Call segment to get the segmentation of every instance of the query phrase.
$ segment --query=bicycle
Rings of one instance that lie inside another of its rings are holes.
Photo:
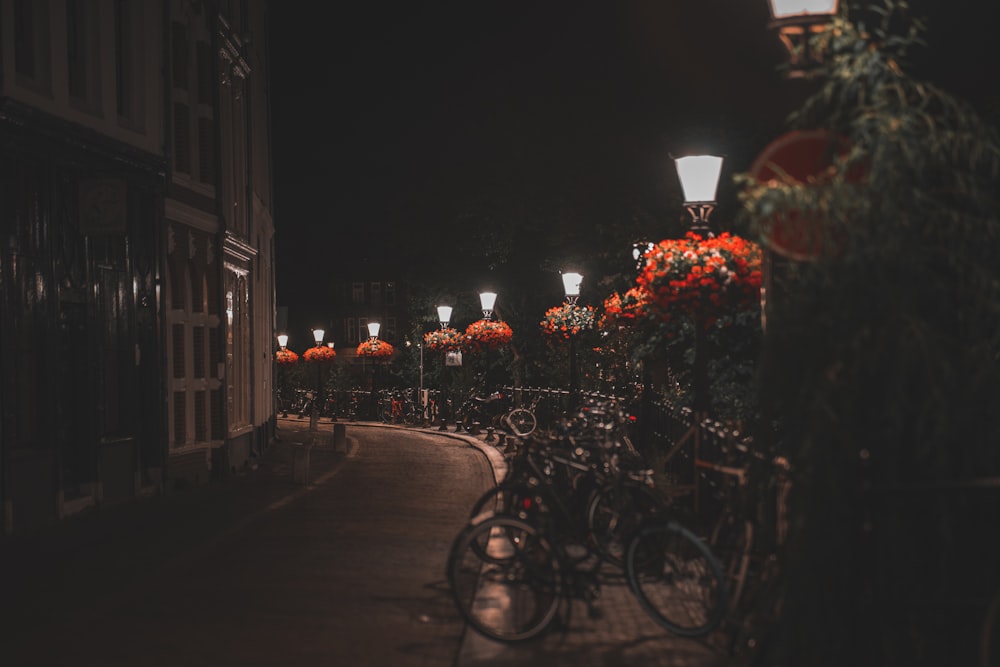
[[[450,549],[446,570],[453,597],[464,618],[477,632],[501,642],[519,642],[538,636],[550,627],[561,603],[583,598],[592,613],[600,589],[602,564],[613,562],[590,537],[593,533],[579,509],[588,472],[597,468],[586,454],[589,450],[570,437],[563,437],[560,456],[551,448],[528,446],[538,457],[527,459],[534,474],[507,487],[507,495],[496,512],[479,513],[459,533]],[[661,626],[679,636],[694,637],[707,634],[719,624],[726,607],[726,593],[721,566],[706,545],[688,529],[660,515],[639,515],[629,537],[619,537],[625,546],[621,562],[628,585],[646,611]],[[598,436],[594,444],[603,444]]]
[[[535,394],[532,398],[530,403],[526,406],[517,407],[511,410],[504,416],[503,420],[513,435],[524,438],[529,436],[534,433],[538,426],[538,419],[535,411],[541,399],[541,394]]]
[[[538,392],[534,392],[528,404],[512,408],[501,420],[509,432],[518,437],[529,437],[540,427],[549,425],[551,421],[552,407],[548,405],[545,394]]]
[[[723,504],[708,536],[708,544],[722,565],[730,594],[723,636],[726,651],[732,656],[749,655],[759,651],[768,629],[780,615],[781,597],[779,587],[778,551],[785,542],[788,530],[787,501],[791,486],[789,461],[780,456],[768,462],[744,443],[735,443],[723,449],[724,463],[718,463],[702,460],[695,460],[696,468],[721,474],[724,482],[716,487],[718,498]],[[750,469],[753,464],[768,466],[763,488],[756,488],[751,485]],[[764,536],[760,528],[773,523],[774,535]],[[764,509],[772,501],[774,507]]]

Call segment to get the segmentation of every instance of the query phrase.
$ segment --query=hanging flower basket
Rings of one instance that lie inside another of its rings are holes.
[[[275,354],[277,364],[283,366],[294,366],[299,360],[299,355],[287,348],[285,349],[279,349]]]
[[[593,329],[595,318],[595,309],[591,306],[581,306],[565,303],[559,306],[553,307],[547,310],[540,325],[544,335],[567,340],[585,330]]]
[[[357,356],[374,358],[379,359],[390,358],[394,352],[393,346],[389,343],[382,340],[376,339],[364,341],[358,345],[356,352]]]
[[[478,351],[495,349],[510,342],[512,338],[512,328],[503,321],[498,321],[481,319],[470,324],[467,328],[465,334],[466,343],[472,351]]]
[[[650,295],[644,288],[632,287],[623,294],[615,293],[606,298],[603,304],[604,311],[597,324],[598,328],[604,331],[613,330],[620,326],[626,326],[644,318],[648,314]]]
[[[315,346],[307,349],[302,355],[304,360],[309,363],[328,363],[333,361],[336,357],[336,353],[334,349],[324,345],[322,346]]]
[[[458,351],[462,350],[465,339],[464,335],[460,332],[453,328],[449,327],[432,331],[425,334],[423,338],[425,349],[431,352],[436,352],[440,351],[449,352]]]
[[[662,241],[646,254],[647,262],[637,279],[637,286],[649,293],[651,306],[659,318],[666,320],[679,313],[691,315],[708,326],[719,316],[729,311],[759,306],[762,280],[761,264],[762,254],[759,246],[742,238],[725,233],[713,238],[703,238],[691,231],[682,239]]]

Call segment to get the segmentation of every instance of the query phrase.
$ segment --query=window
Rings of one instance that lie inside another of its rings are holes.
[[[87,37],[85,27],[85,20],[86,8],[80,0],[67,0],[66,5],[67,45],[69,91],[70,97],[85,98],[87,90]]]
[[[395,286],[394,282],[386,282],[385,287],[385,304],[389,306],[395,305]]]
[[[250,423],[250,386],[251,382],[249,361],[250,353],[250,324],[249,291],[246,271],[227,265],[226,278],[227,310],[227,320],[230,324],[226,331],[226,369],[228,424],[230,430],[238,430]],[[228,300],[231,296],[231,308]]]
[[[89,110],[95,111],[100,109],[100,69],[98,45],[100,41],[99,27],[96,4],[87,0],[66,0],[66,27],[68,92],[71,100]]]
[[[387,317],[384,329],[385,329],[383,338],[390,342],[396,340],[396,317]]]
[[[187,175],[199,182],[211,187],[215,185],[217,173],[215,137],[215,114],[213,102],[213,60],[207,29],[204,25],[187,25],[174,21],[171,27],[171,54],[173,94],[173,167],[175,172]]]
[[[34,88],[47,90],[50,84],[49,51],[49,35],[48,2],[44,0],[15,0],[13,9],[14,61],[15,70],[21,85],[28,85]]]
[[[356,282],[352,284],[352,302],[356,304],[364,304],[364,283]]]
[[[371,304],[375,306],[380,306],[382,297],[381,286],[381,282],[372,282],[371,285]]]
[[[358,337],[358,332],[357,323],[354,318],[347,318],[345,322],[346,326],[345,336],[348,343],[355,344],[359,342]]]
[[[368,318],[358,318],[358,340],[361,341],[368,340],[369,336],[368,331]]]
[[[145,53],[141,47],[143,26],[142,15],[142,3],[131,0],[114,0],[114,23],[116,111],[120,121],[141,130],[144,118],[144,87],[142,73]]]

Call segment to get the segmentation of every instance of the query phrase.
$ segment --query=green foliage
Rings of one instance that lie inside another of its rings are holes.
[[[791,120],[798,127],[824,127],[849,141],[851,149],[825,183],[761,186],[742,175],[744,215],[760,231],[776,215],[795,210],[822,221],[830,253],[816,262],[777,263],[761,363],[761,402],[767,418],[757,440],[792,460],[795,470],[791,543],[785,563],[788,592],[781,636],[771,660],[776,664],[843,665],[945,664],[955,657],[931,621],[947,600],[971,593],[945,583],[947,566],[975,572],[979,587],[1000,584],[990,565],[998,556],[961,548],[985,529],[933,488],[952,481],[1000,473],[1000,429],[993,413],[1000,383],[1000,217],[996,195],[1000,163],[999,136],[965,104],[932,85],[908,77],[900,63],[910,48],[919,45],[920,24],[905,21],[903,1],[870,8],[875,20],[869,28],[841,17],[820,39],[828,52],[818,90]],[[897,488],[916,485],[926,489],[919,496],[938,511],[938,521],[914,522]],[[926,604],[920,613],[911,613],[914,599]]]

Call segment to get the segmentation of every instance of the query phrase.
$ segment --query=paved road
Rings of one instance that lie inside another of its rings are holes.
[[[493,464],[503,464],[495,449],[470,436],[443,435],[434,429],[414,430],[347,424],[347,451],[334,449],[329,423],[311,453],[310,484],[293,484],[293,442],[309,441],[306,423],[280,420],[282,443],[267,453],[257,471],[222,483],[72,519],[51,533],[27,540],[0,542],[0,664],[4,667],[110,667],[239,666],[476,667],[482,665],[616,665],[662,665],[702,667],[716,664],[714,655],[699,643],[669,637],[646,620],[632,598],[610,590],[601,603],[606,618],[598,621],[575,615],[566,629],[524,646],[502,646],[466,630],[449,597],[443,570],[447,550],[474,499],[494,481]]]

